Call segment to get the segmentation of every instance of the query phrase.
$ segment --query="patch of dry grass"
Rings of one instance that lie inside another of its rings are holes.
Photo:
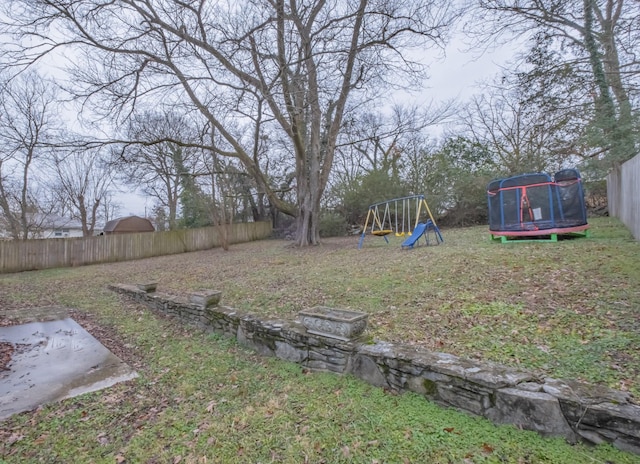
[[[399,238],[392,237],[389,246],[380,238],[367,236],[362,249],[357,248],[358,237],[324,239],[322,246],[305,249],[292,248],[289,242],[270,240],[232,246],[227,252],[220,249],[128,262],[0,276],[0,307],[15,309],[60,304],[91,312],[96,295],[107,298],[107,283],[132,283],[157,279],[161,292],[181,293],[204,288],[223,290],[223,304],[257,314],[292,319],[301,309],[322,305],[365,311],[370,314],[370,334],[375,338],[413,344],[440,351],[534,369],[544,375],[590,381],[640,394],[640,246],[618,221],[611,219],[592,220],[592,238],[545,243],[501,244],[490,242],[486,226],[444,231],[445,244],[402,251]]]

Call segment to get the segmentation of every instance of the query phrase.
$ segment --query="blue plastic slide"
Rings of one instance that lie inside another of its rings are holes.
[[[416,242],[420,239],[425,232],[427,228],[427,223],[419,223],[415,228],[412,233],[402,244],[402,248],[409,247],[413,247]]]
[[[424,236],[426,241],[426,244],[429,245],[429,235],[428,237],[429,230],[433,230],[435,235],[436,245],[444,241],[439,229],[430,219],[423,223],[418,223],[411,236],[408,237],[402,244],[402,248],[411,248],[417,243],[420,238]]]

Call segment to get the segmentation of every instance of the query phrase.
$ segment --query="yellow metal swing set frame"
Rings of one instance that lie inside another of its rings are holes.
[[[435,221],[425,198],[424,195],[412,195],[414,196],[401,197],[370,205],[368,211],[360,239],[359,248],[361,248],[365,236],[368,230],[371,235],[383,237],[388,244],[387,235],[395,233],[397,237],[410,236],[420,221],[422,213],[426,213],[428,217],[435,226]],[[414,220],[412,223],[412,211],[414,211],[413,216]],[[394,210],[394,214],[392,219],[392,210]],[[395,222],[395,230],[393,226]]]

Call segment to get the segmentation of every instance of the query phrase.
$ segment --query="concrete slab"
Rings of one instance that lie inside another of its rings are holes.
[[[0,328],[0,341],[12,343],[16,349],[8,366],[9,370],[0,372],[0,422],[14,414],[36,408],[40,405],[53,402],[109,387],[117,383],[137,377],[137,373],[112,353],[71,318],[63,318],[59,320],[36,322]]]

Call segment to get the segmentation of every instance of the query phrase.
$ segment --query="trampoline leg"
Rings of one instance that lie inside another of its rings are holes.
[[[562,233],[558,232],[548,233],[544,234],[544,230],[540,231],[540,235],[532,236],[496,236],[491,233],[491,241],[501,241],[501,243],[516,243],[547,242],[551,242],[555,243],[559,241],[559,236],[564,237],[590,237],[590,229],[586,229],[582,231]],[[542,236],[548,236],[548,238],[542,238]]]

